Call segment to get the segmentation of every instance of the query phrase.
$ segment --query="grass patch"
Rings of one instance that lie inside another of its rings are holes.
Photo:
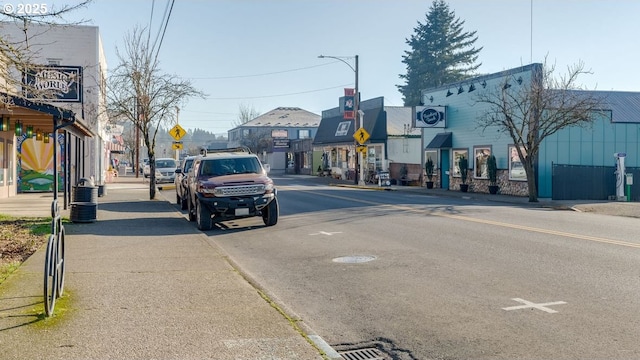
[[[24,262],[29,257],[43,245],[48,240],[48,235],[51,231],[51,218],[19,217],[14,217],[0,214],[0,284]]]

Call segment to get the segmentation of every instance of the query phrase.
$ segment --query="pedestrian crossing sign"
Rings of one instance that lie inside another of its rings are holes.
[[[363,145],[370,137],[369,133],[362,127],[360,127],[354,134],[353,136],[356,141],[361,145]]]
[[[175,141],[179,141],[180,139],[186,135],[186,131],[178,124],[176,124],[170,131],[169,129],[169,134],[172,136]]]

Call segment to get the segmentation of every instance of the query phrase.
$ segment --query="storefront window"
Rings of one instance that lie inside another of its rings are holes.
[[[509,145],[509,179],[519,181],[526,181],[526,174],[523,166],[523,162],[519,155],[515,145]],[[523,156],[527,156],[525,149],[521,149]]]
[[[474,177],[481,179],[488,179],[488,170],[487,161],[491,153],[491,146],[475,146],[474,149]]]
[[[4,175],[6,167],[5,164],[7,164],[5,147],[5,141],[4,139],[0,139],[0,186],[4,186],[5,184],[5,180]]]
[[[6,145],[5,158],[7,160],[6,164],[8,169],[7,174],[7,184],[9,185],[13,185],[14,181],[14,172],[15,170],[13,160],[14,156],[13,151],[13,142],[7,141]]]
[[[365,170],[369,171],[374,172],[382,171],[387,169],[384,163],[384,144],[376,144],[374,145],[368,145],[366,153],[363,154],[363,159],[365,162]]]
[[[428,150],[426,151],[425,152],[425,163],[430,159],[431,159],[434,165],[434,170],[438,168],[437,150]]]
[[[452,170],[453,168],[452,175],[454,177],[461,177],[460,170],[458,163],[460,159],[460,158],[464,157],[468,159],[468,149],[454,149],[453,152],[453,163]]]

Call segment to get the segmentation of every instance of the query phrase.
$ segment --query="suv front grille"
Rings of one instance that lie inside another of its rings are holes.
[[[239,196],[260,195],[265,192],[265,186],[262,184],[257,184],[253,185],[249,185],[222,187],[216,187],[216,196]]]

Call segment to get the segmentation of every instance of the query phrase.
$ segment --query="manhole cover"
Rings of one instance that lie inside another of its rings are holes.
[[[354,350],[339,352],[342,358],[346,360],[385,360],[387,359],[380,351],[375,348],[367,348],[363,349]]]
[[[342,263],[362,263],[372,261],[376,259],[376,257],[374,256],[362,255],[357,255],[353,256],[347,256],[335,258],[334,257],[333,262]]]

